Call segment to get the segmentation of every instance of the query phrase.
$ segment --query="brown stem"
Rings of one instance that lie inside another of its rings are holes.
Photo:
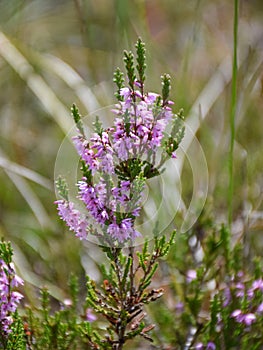
[[[130,268],[130,298],[132,299],[134,292],[134,258],[133,260],[134,256],[134,247],[130,247],[129,250],[129,257],[131,257],[132,261]]]
[[[116,273],[118,281],[119,287],[119,295],[121,307],[120,314],[120,319],[117,325],[116,326],[116,332],[118,337],[118,341],[117,342],[113,347],[114,350],[122,350],[125,340],[126,320],[122,318],[123,310],[125,310],[127,296],[126,295],[125,290],[123,290],[121,276],[121,271],[119,257],[118,255],[119,251],[115,251],[114,253],[115,257],[114,258],[114,262],[116,269]]]

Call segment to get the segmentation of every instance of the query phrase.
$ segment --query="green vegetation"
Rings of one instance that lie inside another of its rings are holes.
[[[184,140],[185,153],[197,159],[195,170],[198,177],[194,209],[201,214],[197,222],[182,234],[180,228],[192,198],[194,183],[190,160],[181,156],[177,158],[181,182],[175,186],[174,173],[170,171],[167,182],[175,198],[181,186],[182,203],[168,202],[170,212],[177,213],[165,233],[177,228],[176,242],[167,259],[160,262],[152,283],[164,289],[165,296],[148,309],[150,324],[157,324],[152,334],[156,348],[182,349],[188,339],[189,348],[199,340],[186,336],[190,326],[196,329],[198,337],[205,343],[213,339],[219,349],[229,338],[233,349],[246,349],[252,343],[244,329],[238,328],[234,334],[235,320],[229,316],[237,308],[249,312],[247,300],[240,302],[237,297],[221,316],[227,326],[222,338],[215,339],[217,333],[215,320],[218,310],[223,306],[222,295],[213,298],[213,289],[224,290],[222,275],[239,283],[241,269],[245,274],[245,290],[250,290],[252,281],[262,277],[263,184],[262,171],[263,157],[262,70],[263,66],[262,35],[263,1],[194,0],[184,1],[67,0],[63,1],[42,0],[8,0],[0,2],[0,236],[11,243],[14,250],[13,258],[17,273],[26,282],[23,291],[25,304],[36,305],[36,309],[16,317],[14,325],[20,331],[24,326],[24,318],[31,319],[31,326],[43,319],[50,334],[41,334],[41,328],[35,329],[42,342],[39,349],[44,349],[53,334],[57,334],[58,349],[72,348],[63,341],[65,334],[69,334],[67,341],[74,341],[76,306],[81,316],[86,290],[86,273],[99,284],[103,284],[100,264],[104,258],[96,245],[91,242],[80,243],[58,218],[55,205],[54,170],[59,147],[74,123],[70,115],[70,106],[75,102],[89,127],[95,121],[94,112],[113,104],[115,87],[112,77],[117,65],[121,70],[115,72],[115,81],[122,87],[122,52],[126,49],[126,67],[138,36],[146,43],[148,54],[144,63],[144,47],[138,45],[136,55],[148,69],[137,71],[142,81],[146,78],[146,89],[153,92],[159,84],[161,74],[165,71],[171,78],[170,98],[175,101],[174,111],[183,107],[185,119],[201,146],[207,162],[209,181],[205,207],[200,209],[198,200],[205,194],[206,169],[198,165],[199,154],[194,147],[190,136]],[[262,317],[251,333],[258,343],[261,339]],[[130,343],[130,349],[147,348],[147,341]],[[61,303],[69,299],[76,301],[65,310],[60,310]],[[79,327],[79,336],[83,340],[90,330]],[[198,275],[189,282],[188,270],[195,270]],[[260,303],[260,296],[256,294],[252,310]],[[156,190],[153,205],[161,200]],[[45,317],[45,310],[51,308],[53,314]],[[74,109],[75,115],[78,123],[78,111]],[[187,307],[180,310],[180,303]],[[42,291],[39,303],[40,287]]]

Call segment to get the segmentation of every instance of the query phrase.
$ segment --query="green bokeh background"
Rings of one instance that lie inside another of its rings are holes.
[[[86,270],[94,278],[99,279],[97,264],[102,258],[95,245],[80,243],[57,218],[54,202],[54,167],[58,150],[67,130],[71,124],[70,107],[76,101],[82,114],[87,115],[96,109],[114,104],[114,85],[112,81],[113,72],[118,65],[123,68],[122,55],[124,49],[133,49],[139,35],[145,41],[147,50],[147,89],[160,92],[160,76],[165,72],[172,76],[171,98],[175,100],[175,109],[184,108],[186,119],[193,114],[192,106],[198,106],[198,112],[194,117],[200,122],[196,135],[205,153],[209,172],[209,187],[206,210],[211,212],[216,222],[225,222],[227,217],[228,159],[230,133],[231,67],[233,44],[233,2],[228,0],[147,0],[37,0],[33,1],[1,0],[0,8],[0,235],[12,242],[15,252],[15,259],[20,275],[33,286],[47,285],[55,297],[62,299],[67,296],[67,281],[71,271],[83,276]],[[259,0],[242,0],[240,6],[238,60],[238,98],[234,158],[234,215],[233,230],[235,239],[246,232],[252,247],[260,253],[262,249],[263,207],[262,200],[263,178],[262,172],[263,156],[262,72],[263,64],[263,3]],[[186,202],[191,190],[191,169],[186,162],[182,175],[182,187]],[[31,287],[27,287],[28,298],[35,298]],[[223,84],[220,92],[216,92],[219,87],[219,79]],[[207,112],[203,104],[212,105]]]

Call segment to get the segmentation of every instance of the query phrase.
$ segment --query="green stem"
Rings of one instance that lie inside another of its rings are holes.
[[[234,0],[234,20],[233,31],[234,43],[233,52],[232,75],[232,83],[231,100],[230,123],[230,129],[231,133],[230,140],[229,163],[229,176],[228,199],[228,223],[229,227],[231,226],[233,214],[233,195],[234,183],[233,168],[234,152],[235,130],[235,121],[237,102],[237,58],[238,36],[238,14],[239,0]]]

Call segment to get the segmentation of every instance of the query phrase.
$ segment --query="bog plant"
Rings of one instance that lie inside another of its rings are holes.
[[[182,111],[175,115],[172,110],[173,102],[169,100],[170,78],[166,73],[162,77],[162,86],[160,94],[146,91],[145,82],[145,71],[146,67],[144,43],[139,38],[136,45],[136,59],[131,52],[123,52],[127,79],[118,67],[114,75],[117,103],[112,111],[115,116],[114,125],[105,129],[98,116],[93,124],[95,130],[89,139],[86,135],[86,129],[77,107],[73,104],[72,113],[78,132],[73,141],[81,160],[82,176],[77,183],[78,195],[72,201],[63,173],[57,180],[59,198],[56,202],[59,215],[76,237],[82,241],[96,239],[100,249],[105,253],[107,264],[100,266],[101,282],[97,284],[87,275],[86,280],[86,297],[80,298],[78,277],[72,275],[69,280],[69,298],[61,302],[58,311],[51,308],[51,298],[47,289],[41,289],[39,306],[21,306],[18,313],[17,308],[22,299],[21,288],[24,282],[16,275],[12,260],[12,250],[9,243],[0,242],[0,349],[116,349],[147,349],[150,342],[155,349],[260,349],[263,343],[262,333],[263,321],[263,294],[262,261],[256,257],[251,264],[247,264],[240,244],[231,245],[230,230],[225,227],[218,228],[209,220],[201,217],[196,225],[186,235],[175,234],[175,230],[168,238],[158,232],[157,227],[151,234],[154,238],[148,241],[146,236],[141,247],[136,247],[136,239],[142,235],[136,227],[137,219],[142,219],[143,195],[148,179],[161,176],[166,160],[176,157],[176,151],[184,135]],[[162,270],[170,280],[165,289],[155,276]],[[165,292],[169,298],[161,298]]]
[[[148,250],[148,240],[141,251],[135,252],[134,246],[136,239],[141,234],[136,229],[136,218],[140,216],[144,188],[147,179],[160,175],[166,159],[176,156],[175,152],[183,136],[184,129],[180,122],[181,114],[174,115],[171,108],[173,102],[169,100],[170,78],[167,74],[162,76],[162,95],[145,91],[145,44],[139,39],[136,44],[137,62],[136,68],[132,52],[123,52],[128,81],[128,87],[124,83],[124,74],[117,68],[114,77],[117,88],[116,96],[119,102],[112,111],[116,116],[113,127],[104,129],[98,117],[94,124],[94,132],[91,138],[87,140],[84,126],[77,108],[74,104],[71,111],[79,132],[74,139],[74,143],[81,158],[83,178],[78,182],[78,199],[85,204],[85,212],[78,210],[76,204],[68,200],[67,184],[61,178],[56,182],[61,199],[56,202],[60,216],[80,240],[88,239],[89,235],[95,236],[110,262],[109,270],[103,269],[103,285],[99,288],[87,276],[87,305],[104,318],[108,324],[103,332],[94,332],[88,322],[85,335],[91,347],[95,349],[122,349],[127,341],[137,336],[141,336],[152,342],[149,332],[155,327],[151,324],[146,326],[144,319],[145,315],[143,305],[157,300],[163,293],[162,289],[149,289],[153,277],[158,267],[158,259],[166,255],[174,239],[174,232],[168,242],[164,237],[155,236],[153,250]],[[169,123],[171,124],[169,134],[166,130]],[[157,158],[157,152],[161,149],[161,155]]]
[[[22,323],[18,317],[17,312],[17,307],[20,301],[24,296],[16,290],[19,286],[23,285],[23,280],[19,277],[16,274],[14,266],[12,262],[12,249],[10,243],[6,243],[2,240],[0,243],[0,344],[1,348],[8,349],[19,349],[22,341],[23,341],[23,327]],[[18,333],[17,338],[13,347],[12,340],[14,339],[14,333]]]
[[[141,234],[135,230],[135,220],[140,214],[144,189],[146,180],[159,175],[163,170],[163,165],[168,157],[176,157],[175,153],[183,135],[183,128],[178,121],[181,116],[174,115],[170,106],[174,103],[169,100],[170,78],[166,73],[162,78],[162,94],[150,93],[145,92],[145,49],[142,40],[137,41],[137,64],[138,78],[135,74],[134,60],[132,52],[124,52],[124,61],[126,66],[128,81],[128,87],[124,86],[123,73],[117,68],[114,79],[118,88],[116,95],[118,99],[118,103],[112,112],[116,115],[113,127],[104,129],[98,117],[94,124],[95,132],[89,140],[85,137],[85,129],[82,123],[77,107],[73,105],[72,114],[76,123],[79,133],[74,139],[74,143],[81,158],[83,178],[78,182],[79,199],[85,204],[85,212],[81,213],[72,202],[68,201],[68,193],[66,184],[60,178],[57,183],[59,193],[63,199],[57,201],[59,214],[69,227],[81,239],[86,239],[88,235],[95,235],[101,245],[119,248],[126,244],[133,246],[135,238]],[[171,130],[169,134],[165,132],[167,125],[171,122]],[[157,161],[157,152],[161,149],[161,155]]]

